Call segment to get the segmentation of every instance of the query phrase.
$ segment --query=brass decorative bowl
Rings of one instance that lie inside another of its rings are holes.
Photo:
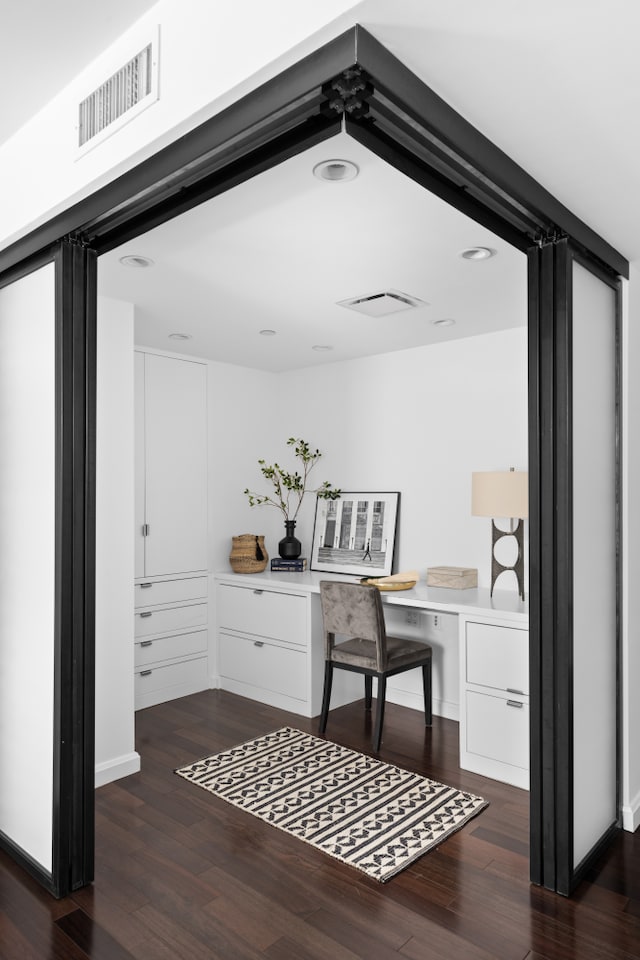
[[[377,587],[380,591],[394,591],[407,590],[413,588],[417,582],[416,580],[397,581],[387,581],[383,578],[361,578],[360,583]]]

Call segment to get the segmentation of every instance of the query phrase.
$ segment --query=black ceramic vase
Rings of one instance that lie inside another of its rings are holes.
[[[290,520],[285,520],[285,537],[278,543],[278,551],[281,558],[286,559],[294,559],[300,556],[302,547],[301,542],[294,536],[296,521]]]

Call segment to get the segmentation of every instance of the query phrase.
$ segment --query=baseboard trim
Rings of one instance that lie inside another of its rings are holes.
[[[114,758],[110,760],[97,764],[95,768],[95,787],[97,788],[140,771],[141,767],[141,761],[140,756],[135,750],[129,754]]]
[[[640,825],[640,793],[638,793],[629,804],[622,805],[622,825],[624,830],[633,833]]]
[[[386,697],[387,702],[393,703],[423,712],[424,708],[424,702],[422,693],[418,694],[403,690],[393,689],[388,686]],[[434,715],[459,722],[459,704],[433,698],[432,704],[432,711]]]

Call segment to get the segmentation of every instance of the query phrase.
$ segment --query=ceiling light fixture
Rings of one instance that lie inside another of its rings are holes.
[[[352,180],[356,178],[359,172],[358,166],[351,161],[339,159],[333,159],[318,163],[313,168],[313,173],[317,178],[327,182],[344,182]]]
[[[496,255],[496,250],[486,247],[480,246],[464,248],[459,254],[462,259],[473,261],[481,261],[489,259]]]
[[[319,352],[324,352],[331,351],[334,347],[330,345],[312,345],[312,350]]]
[[[181,333],[172,333],[168,335],[169,339],[180,341],[186,341],[192,339],[192,336],[187,334]]]
[[[432,320],[432,325],[442,327],[455,325],[456,321],[452,318],[441,318]]]
[[[122,265],[133,268],[147,268],[154,265],[154,261],[150,258],[138,255],[127,255],[119,258],[119,261]]]
[[[263,329],[259,331],[260,335],[265,336],[274,336],[276,335],[276,331],[272,329]]]

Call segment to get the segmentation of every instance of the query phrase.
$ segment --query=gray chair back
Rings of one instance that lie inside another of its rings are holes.
[[[336,635],[349,639],[357,639],[365,642],[368,650],[363,650],[363,655],[372,656],[370,643],[375,644],[375,657],[378,671],[384,671],[387,667],[386,634],[383,608],[379,590],[374,586],[334,581],[320,581],[320,592],[325,642],[325,659],[330,660],[332,656]]]

